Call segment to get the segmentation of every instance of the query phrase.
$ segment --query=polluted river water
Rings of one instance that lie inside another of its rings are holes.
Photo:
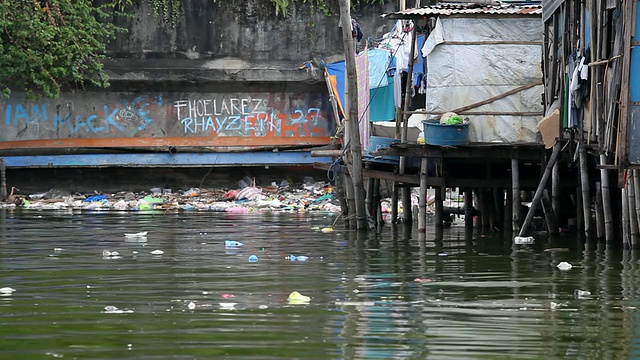
[[[322,232],[336,220],[333,214],[273,213],[236,214],[189,211],[172,212],[58,211],[0,210],[0,358],[5,359],[387,359],[592,359],[637,357],[639,344],[640,270],[637,253],[570,237],[536,241],[532,244],[514,245],[509,237],[468,232],[456,224],[439,232],[429,225],[426,235],[419,235],[415,228],[385,226],[380,233],[359,233],[335,227],[334,232]]]

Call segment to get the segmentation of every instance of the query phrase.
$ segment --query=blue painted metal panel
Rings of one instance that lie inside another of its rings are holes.
[[[636,17],[635,22],[636,26],[634,27],[635,31],[634,30],[633,39],[634,37],[636,41],[639,40],[640,40],[640,28],[637,26],[640,22],[638,21],[640,18],[640,12],[638,11],[636,11]],[[636,9],[638,9],[638,4],[639,6],[640,1],[637,1],[636,4]]]
[[[63,155],[13,156],[4,157],[7,168],[62,167],[106,167],[110,166],[125,167],[165,167],[238,166],[290,165],[309,165],[315,162],[330,163],[334,160],[330,157],[312,157],[310,152],[299,151],[295,152],[259,152],[225,153],[179,153],[175,154],[161,153],[115,154],[85,154]]]
[[[629,82],[630,90],[630,102],[640,102],[640,51],[639,47],[632,47],[631,54]]]

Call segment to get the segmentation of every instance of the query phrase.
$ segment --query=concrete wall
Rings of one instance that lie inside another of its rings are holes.
[[[288,16],[276,16],[273,4],[268,0],[182,0],[183,10],[182,15],[175,27],[162,23],[159,18],[154,16],[151,4],[147,1],[139,1],[133,8],[133,17],[116,19],[115,23],[129,30],[121,35],[108,47],[114,57],[141,58],[163,58],[208,59],[232,57],[249,61],[268,62],[281,61],[297,63],[315,58],[324,59],[343,53],[342,35],[339,26],[339,9],[337,0],[327,0],[329,15],[311,8],[311,4],[300,1],[291,1]],[[380,14],[397,10],[395,1],[386,0],[384,5],[356,5],[351,16],[358,21],[366,37],[380,37],[393,26],[393,21],[381,19]]]

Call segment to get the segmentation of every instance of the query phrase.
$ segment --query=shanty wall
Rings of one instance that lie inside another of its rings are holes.
[[[427,87],[426,108],[428,112],[443,113],[496,96],[521,86],[538,83],[538,85],[484,105],[469,110],[460,114],[470,119],[469,141],[477,143],[528,143],[541,141],[537,128],[537,123],[543,115],[542,95],[543,91],[541,66],[542,38],[543,25],[540,17],[496,17],[490,18],[452,17],[440,17],[443,29],[445,42],[437,46],[427,58]],[[508,113],[508,115],[495,115],[495,113]]]

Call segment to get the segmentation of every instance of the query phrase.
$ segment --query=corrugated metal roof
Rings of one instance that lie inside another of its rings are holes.
[[[427,16],[474,15],[542,15],[542,6],[537,4],[535,5],[521,5],[511,4],[491,5],[484,5],[472,3],[438,3],[427,7],[408,9],[392,13],[384,14],[383,17],[394,19],[406,19],[417,18]]]

